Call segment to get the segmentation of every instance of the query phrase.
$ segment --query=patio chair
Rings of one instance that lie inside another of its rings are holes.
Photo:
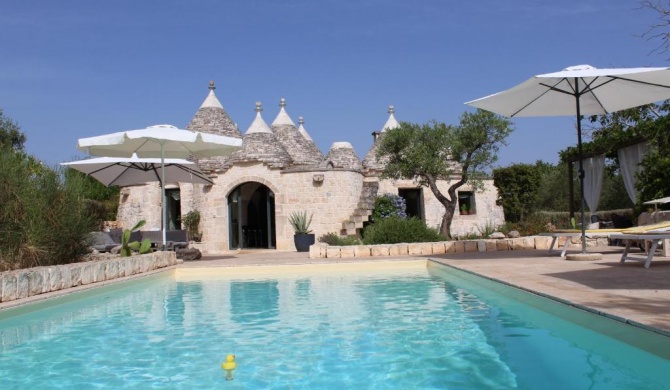
[[[168,230],[166,233],[166,240],[172,242],[172,248],[175,252],[179,249],[186,249],[189,245],[187,231],[182,229],[183,230]]]
[[[631,219],[631,218],[625,216],[621,216],[617,214],[612,214],[612,222],[614,226],[613,225],[614,228],[623,229],[629,228],[633,227],[633,223]]]
[[[596,223],[599,225],[595,228],[602,229],[608,229],[615,228],[614,223],[611,221],[607,221],[603,220],[600,216],[594,214],[590,216],[591,225]]]
[[[120,245],[120,242],[116,242],[108,232],[90,232],[88,235],[88,245],[95,250],[102,253],[105,252],[110,252],[114,248]]]

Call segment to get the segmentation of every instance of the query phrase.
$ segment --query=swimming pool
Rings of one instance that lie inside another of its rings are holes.
[[[488,283],[440,266],[426,267],[425,260],[361,265],[302,267],[298,266],[195,270],[186,269],[77,294],[0,314],[0,389],[47,388],[236,388],[311,389],[354,388],[407,389],[479,388],[564,389],[664,389],[669,360],[576,324],[574,320],[609,328],[623,325],[572,309],[557,317],[553,302],[505,287],[489,288]],[[227,353],[236,354],[238,364],[233,381],[226,381],[220,366]],[[637,332],[640,338],[652,338],[661,350],[669,345],[666,338],[628,327],[623,332]]]

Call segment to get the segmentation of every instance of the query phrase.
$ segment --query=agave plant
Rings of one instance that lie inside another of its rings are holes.
[[[141,254],[149,253],[151,250],[151,241],[149,238],[145,238],[141,243],[137,241],[129,242],[131,233],[133,231],[139,230],[143,226],[146,224],[146,220],[141,220],[134,226],[130,229],[125,229],[122,234],[121,250],[120,253],[121,257],[126,257],[131,256],[133,251],[137,251]]]
[[[295,234],[308,234],[312,232],[309,228],[311,224],[312,220],[313,214],[310,214],[308,218],[307,213],[308,212],[305,211],[301,212],[293,212],[289,217],[289,221],[294,230]]]

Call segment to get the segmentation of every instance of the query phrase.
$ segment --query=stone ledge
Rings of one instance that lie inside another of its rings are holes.
[[[119,257],[99,258],[95,260],[84,262],[31,268],[0,272],[0,302],[6,302],[24,298],[28,298],[36,295],[58,291],[94,283],[102,282],[148,272],[177,264],[176,253],[166,251],[128,257]]]
[[[383,257],[405,255],[423,255],[453,253],[521,250],[548,249],[551,242],[551,237],[534,236],[528,237],[497,239],[487,239],[460,241],[450,241],[426,243],[409,243],[374,245],[342,246],[332,246],[322,243],[316,243],[310,247],[309,255],[310,259],[325,258],[375,257]]]

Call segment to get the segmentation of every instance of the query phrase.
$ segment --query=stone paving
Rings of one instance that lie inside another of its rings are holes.
[[[309,259],[306,253],[271,251],[253,251],[204,256],[202,260],[185,262],[177,267],[222,267],[297,264],[311,264],[388,261],[424,258],[432,258],[442,263],[545,295],[550,296],[647,326],[655,327],[670,336],[670,258],[656,257],[648,270],[639,262],[618,263],[623,248],[613,247],[589,248],[589,252],[603,253],[603,259],[594,261],[568,261],[556,256],[548,256],[546,250],[492,252],[481,252],[420,256],[372,257],[362,259]]]

